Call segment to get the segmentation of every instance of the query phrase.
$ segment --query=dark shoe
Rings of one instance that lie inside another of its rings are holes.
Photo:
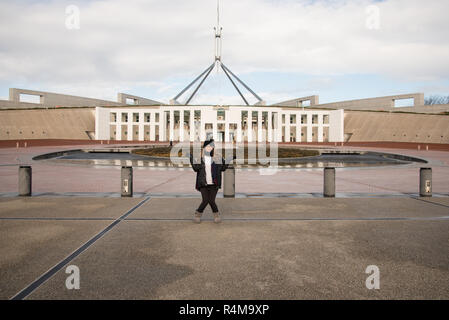
[[[201,219],[202,213],[201,213],[197,211],[195,211],[194,218],[194,222],[196,223],[200,223],[201,221]]]
[[[221,216],[220,212],[216,212],[212,213],[214,214],[214,222],[216,223],[220,223],[221,221]]]

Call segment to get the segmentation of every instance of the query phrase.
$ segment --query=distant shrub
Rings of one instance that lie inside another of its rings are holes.
[[[425,98],[425,105],[432,105],[445,104],[449,104],[449,96],[444,96],[435,95]]]

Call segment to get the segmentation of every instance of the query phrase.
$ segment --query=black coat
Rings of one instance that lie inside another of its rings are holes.
[[[205,167],[205,163],[203,158],[201,158],[201,163],[193,163],[193,155],[190,154],[190,162],[194,171],[197,172],[195,187],[196,190],[200,191],[200,187],[207,186],[206,177]],[[221,187],[221,178],[222,174],[221,173],[227,169],[230,163],[226,163],[224,158],[222,158],[222,163],[216,163],[212,157],[211,169],[212,173],[212,180],[214,184],[219,190]]]

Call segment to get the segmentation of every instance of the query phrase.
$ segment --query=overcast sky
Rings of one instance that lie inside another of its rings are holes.
[[[422,91],[428,96],[434,94],[449,95],[449,0],[387,0],[383,1],[355,0],[221,0],[221,23],[223,27],[223,62],[265,100],[272,103],[292,98],[318,94],[322,103],[342,100]],[[214,50],[213,27],[216,23],[216,0],[113,0],[91,1],[16,1],[0,1],[0,97],[7,100],[9,87],[16,87],[114,100],[119,91],[167,102],[213,62]],[[222,73],[213,72],[210,81],[206,81],[194,103],[242,103]],[[73,5],[79,9],[79,30],[76,17]]]

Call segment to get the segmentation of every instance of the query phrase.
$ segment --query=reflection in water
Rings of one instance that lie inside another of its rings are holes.
[[[170,161],[164,160],[156,161],[134,160],[118,160],[96,159],[51,159],[50,162],[75,164],[99,166],[121,166],[144,167],[153,167],[164,168],[168,167],[177,168],[191,168],[190,162],[189,164],[182,163],[178,164],[174,164]],[[374,162],[336,162],[334,161],[330,162],[318,161],[314,162],[309,159],[309,162],[293,164],[279,163],[276,165],[271,167],[282,168],[313,168],[336,167],[336,168],[343,167],[367,167],[404,164],[408,162],[401,161],[389,161],[372,163]],[[244,164],[234,164],[234,168],[259,168],[270,167],[271,164],[262,165],[258,164],[250,164],[246,163]]]
[[[341,154],[336,153],[330,154],[322,154],[318,156],[299,158],[275,159],[267,158],[257,162],[253,159],[235,160],[233,166],[236,168],[315,168],[334,167],[338,168],[345,167],[365,167],[406,164],[411,163],[410,161],[399,160],[391,155],[376,153],[365,153]],[[173,162],[168,159],[158,159],[154,157],[143,156],[125,152],[111,152],[107,153],[89,152],[76,152],[47,160],[51,162],[76,164],[81,165],[106,166],[128,166],[139,167],[162,168],[190,168],[190,161],[186,157],[178,158]]]

